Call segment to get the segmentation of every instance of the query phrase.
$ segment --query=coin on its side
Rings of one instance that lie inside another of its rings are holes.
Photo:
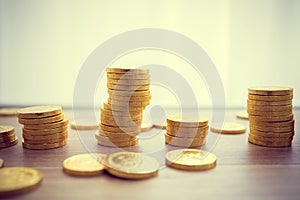
[[[105,167],[106,170],[111,174],[118,177],[128,179],[143,179],[152,177],[157,175],[158,173],[159,168],[159,164],[157,160],[152,157],[140,153],[128,152],[119,152],[108,155],[105,159],[103,163]]]
[[[35,188],[41,183],[42,179],[42,173],[39,171],[35,169],[26,167],[5,167],[7,168],[0,169],[0,195],[15,195],[21,193],[26,192]]]
[[[216,166],[217,157],[213,154],[206,151],[195,149],[180,149],[176,150],[170,151],[165,155],[166,163],[167,165],[173,168],[184,170],[205,170],[213,168]]]
[[[62,165],[63,167],[63,171],[68,174],[70,175],[79,176],[89,176],[98,175],[102,173],[104,169],[104,167],[101,163],[105,155],[101,154],[80,154],[78,155],[72,156],[64,160]]]
[[[218,133],[227,134],[238,134],[245,133],[246,131],[246,127],[243,125],[238,123],[230,122],[223,122],[225,123],[220,123],[212,124],[211,127],[211,131]]]

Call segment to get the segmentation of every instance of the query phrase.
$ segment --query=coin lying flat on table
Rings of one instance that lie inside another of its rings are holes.
[[[211,131],[218,133],[229,134],[238,134],[245,133],[246,131],[246,127],[243,125],[238,123],[230,122],[223,122],[225,123],[220,123],[212,124],[211,127]]]
[[[95,130],[99,128],[99,127],[98,123],[91,120],[83,119],[77,119],[79,120],[75,120],[71,122],[71,128],[77,130]]]
[[[247,111],[241,111],[237,113],[236,116],[237,118],[242,119],[248,120],[248,118],[249,120]]]
[[[78,155],[72,156],[64,160],[62,165],[65,173],[76,176],[92,176],[102,174],[104,167],[101,163],[105,156],[106,155],[100,154],[80,154]]]
[[[165,155],[166,163],[167,165],[173,168],[184,170],[205,170],[210,169],[215,167],[217,159],[215,155],[211,153],[202,150],[194,149],[179,149],[177,150],[170,151]]]
[[[7,168],[0,169],[0,195],[14,195],[32,190],[33,189],[41,183],[42,179],[42,173],[36,169],[24,167],[5,167]]]
[[[106,170],[111,174],[118,177],[128,179],[143,179],[152,177],[157,175],[158,173],[159,168],[159,164],[157,160],[149,156],[141,154],[142,153],[126,152],[118,152],[109,155],[105,158],[103,163],[105,167]]]
[[[147,120],[143,119],[141,126],[141,131],[144,132],[151,130],[153,128],[153,124],[149,121],[151,120]]]

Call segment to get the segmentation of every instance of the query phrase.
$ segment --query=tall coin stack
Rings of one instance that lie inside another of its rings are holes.
[[[294,118],[292,110],[293,89],[289,87],[265,86],[261,87],[252,87],[248,89],[248,94],[247,109],[249,116],[249,121],[250,131],[248,139],[249,142],[257,145],[269,147],[286,147],[291,145],[293,140],[294,132]]]
[[[191,115],[173,115],[168,117],[167,118],[167,128],[166,126],[167,131],[165,134],[165,143],[168,144],[175,146],[184,147],[198,147],[204,145],[206,142],[206,137],[208,133],[209,128],[208,123],[208,118],[204,117],[200,117]]]
[[[29,107],[21,109],[17,112],[19,123],[23,124],[23,129],[22,133],[23,139],[23,147],[29,149],[38,149],[42,150],[56,148],[60,147],[65,145],[67,140],[68,134],[68,120],[63,115],[61,107],[57,106],[35,106],[33,107]]]
[[[98,134],[96,134],[96,139],[98,140],[98,144],[105,146],[115,147],[114,146],[122,147],[135,146],[138,142],[137,136],[141,132],[142,114],[146,106],[149,105],[151,97],[150,92],[150,77],[149,70],[139,69],[106,68],[107,76],[107,85],[109,97],[108,100],[101,109],[101,121]]]

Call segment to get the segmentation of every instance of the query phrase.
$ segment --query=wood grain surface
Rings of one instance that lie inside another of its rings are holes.
[[[254,199],[299,199],[300,195],[300,139],[297,120],[300,116],[300,110],[294,110],[296,123],[295,128],[296,133],[291,147],[281,148],[267,148],[250,144],[247,140],[247,133],[238,135],[222,135],[210,132],[207,145],[201,148],[213,152],[218,157],[217,167],[211,170],[194,172],[176,170],[164,166],[164,154],[175,147],[164,145],[164,131],[153,129],[140,135],[140,146],[125,149],[102,147],[98,145],[94,135],[97,131],[78,131],[69,128],[69,136],[67,146],[50,150],[30,150],[22,148],[21,135],[22,126],[18,122],[16,117],[0,117],[0,125],[11,125],[15,127],[15,131],[19,138],[19,143],[15,146],[0,150],[0,156],[4,161],[4,167],[15,166],[21,166],[34,167],[42,171],[44,178],[42,184],[34,191],[21,195],[10,197],[9,199],[84,199],[128,199],[132,200],[139,199]],[[137,181],[119,179],[105,173],[100,176],[85,178],[72,177],[63,173],[61,165],[63,160],[70,156],[82,153],[92,152],[107,153],[126,150],[142,152],[157,158],[162,166],[158,176],[150,179]],[[218,110],[219,113],[225,113],[225,121],[238,122],[248,127],[248,121],[235,118],[239,110]],[[76,111],[76,117],[87,118],[91,112],[86,110]],[[65,115],[72,121],[75,115],[73,111],[64,109]],[[204,116],[211,116],[210,111],[202,110]],[[95,111],[95,116],[99,116],[99,111]]]

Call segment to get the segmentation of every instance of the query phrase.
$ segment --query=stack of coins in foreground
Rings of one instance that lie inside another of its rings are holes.
[[[98,140],[98,144],[105,146],[111,146],[126,147],[136,145],[138,141],[137,135],[141,132],[142,114],[145,108],[149,103],[151,98],[150,91],[150,76],[148,70],[140,69],[107,68],[107,85],[109,97],[107,104],[106,102],[101,110],[101,121],[98,134],[96,134],[96,139]]]
[[[29,107],[21,109],[18,112],[19,123],[23,124],[23,147],[30,149],[48,149],[57,148],[65,145],[67,140],[68,134],[68,120],[63,115],[61,107],[57,106],[35,106],[33,107]]]
[[[10,126],[4,126],[0,125],[0,149],[3,148],[9,147],[17,144],[18,143],[18,139],[14,131],[14,127]]]
[[[269,147],[286,147],[291,145],[294,134],[294,118],[292,110],[293,89],[289,87],[284,87],[266,86],[264,87],[252,87],[248,89],[248,97],[247,108],[249,116],[250,133],[249,134],[248,141],[254,144]]]
[[[167,128],[166,126],[167,131],[165,135],[165,141],[166,143],[174,146],[185,147],[196,147],[204,145],[206,141],[206,137],[208,133],[209,126],[208,125],[208,118],[189,115],[173,115],[167,118]]]

